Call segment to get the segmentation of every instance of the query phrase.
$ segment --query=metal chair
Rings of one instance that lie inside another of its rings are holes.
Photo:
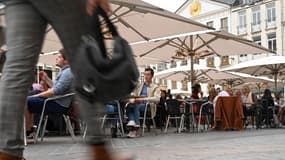
[[[185,120],[186,118],[190,118],[188,119],[186,120],[189,120],[189,124],[185,124],[188,125],[189,125],[189,130],[192,125],[192,128],[194,128],[196,123],[194,112],[194,106],[195,102],[190,101],[186,100],[184,101],[186,105],[184,110],[184,114],[183,114],[180,122],[180,126],[178,130],[178,133],[181,133],[182,129],[183,131]],[[187,125],[186,128],[188,127]]]
[[[206,109],[204,108],[209,107],[213,107],[211,102],[208,101],[208,102],[203,103],[200,107],[199,113],[198,126],[198,132],[202,131],[201,130],[201,123],[202,115],[204,115],[206,117],[207,121],[207,126],[208,128],[210,124],[209,117],[209,112],[204,110]]]
[[[145,131],[145,127],[144,126],[146,126],[146,120],[148,119],[152,120],[153,126],[155,129],[156,127],[155,119],[151,117],[153,116],[151,114],[149,118],[147,118],[147,114],[149,110],[150,112],[151,108],[150,109],[151,106],[149,102],[147,102],[146,105],[143,116],[143,124],[142,128],[143,126],[142,130],[142,136],[144,136]]]
[[[104,129],[104,127],[106,120],[118,120],[121,130],[122,138],[124,135],[124,129],[123,122],[124,114],[122,115],[123,110],[122,109],[120,104],[119,101],[114,101],[116,104],[118,108],[118,112],[112,113],[108,113],[104,115],[102,119],[101,128]],[[116,117],[110,117],[112,116],[118,116]]]
[[[43,139],[47,123],[48,119],[48,114],[45,114],[45,110],[46,106],[49,101],[61,99],[66,98],[72,96],[72,97],[76,94],[74,93],[69,93],[64,95],[51,97],[46,99],[44,102],[41,115],[40,114],[40,118],[36,133],[35,137],[34,138],[34,143],[37,143],[39,134],[40,132],[42,123],[44,122],[44,124],[41,133],[41,141],[43,141]],[[68,113],[62,113],[62,115],[66,124],[68,130],[71,136],[73,141],[75,141],[75,137],[73,129],[70,121],[70,117],[69,117]]]
[[[154,120],[150,114],[150,117],[147,117],[148,113],[149,110],[150,112],[150,108],[151,106],[149,102],[148,103],[147,101],[146,106],[143,113],[143,117],[140,116],[140,120],[143,120],[142,128],[142,132],[141,134],[143,137],[145,132],[146,120],[148,119],[152,120],[154,128],[156,128],[155,118]],[[126,103],[125,108],[129,107],[130,104],[133,104],[131,103]]]
[[[166,100],[167,116],[167,120],[165,128],[164,133],[167,133],[168,128],[170,119],[175,119],[176,124],[177,132],[179,132],[179,129],[177,120],[179,119],[181,120],[183,118],[184,114],[180,112],[182,111],[180,109],[181,102],[177,101],[179,100],[173,99],[170,99]]]

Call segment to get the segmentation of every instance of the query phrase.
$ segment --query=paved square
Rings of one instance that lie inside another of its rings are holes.
[[[133,139],[121,138],[111,139],[111,146],[117,151],[132,153],[136,155],[138,160],[207,160],[229,160],[233,159],[238,160],[285,160],[285,129],[264,129],[260,130],[248,129],[244,131],[212,132],[211,131],[202,133],[186,133],[180,134],[172,133],[155,135],[150,133],[143,137]],[[87,148],[83,145],[79,143],[73,143],[70,137],[54,137],[52,138],[46,138],[43,142],[28,145],[25,152],[25,157],[29,160],[62,160],[69,159],[88,160]]]

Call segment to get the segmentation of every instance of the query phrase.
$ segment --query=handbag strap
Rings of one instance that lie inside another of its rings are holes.
[[[95,8],[93,15],[91,18],[91,34],[96,40],[100,48],[103,55],[104,56],[106,56],[106,49],[104,41],[104,37],[101,28],[101,23],[99,19],[100,15],[103,18],[106,24],[109,29],[109,31],[112,35],[114,37],[119,35],[116,28],[115,27],[104,10],[100,7],[99,6]]]

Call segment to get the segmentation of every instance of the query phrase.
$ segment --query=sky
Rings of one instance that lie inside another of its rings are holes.
[[[172,12],[174,12],[187,0],[142,0],[144,1],[151,4],[158,6],[161,8],[168,10]]]

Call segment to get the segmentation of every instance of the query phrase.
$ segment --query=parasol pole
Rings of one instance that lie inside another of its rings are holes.
[[[274,76],[274,80],[275,90],[274,88],[275,94],[275,99],[277,95],[277,80],[278,72],[277,63],[276,65],[275,63],[273,72]],[[275,107],[273,107],[273,115],[275,115]]]
[[[192,90],[192,87],[195,81],[195,79],[194,75],[195,77],[194,73],[195,75],[194,70],[194,57],[195,53],[194,50],[194,46],[193,42],[194,43],[193,39],[193,35],[191,35],[190,38],[190,50],[188,50],[188,53],[190,57],[190,72],[191,78],[190,76],[191,80],[191,86],[190,86]]]

